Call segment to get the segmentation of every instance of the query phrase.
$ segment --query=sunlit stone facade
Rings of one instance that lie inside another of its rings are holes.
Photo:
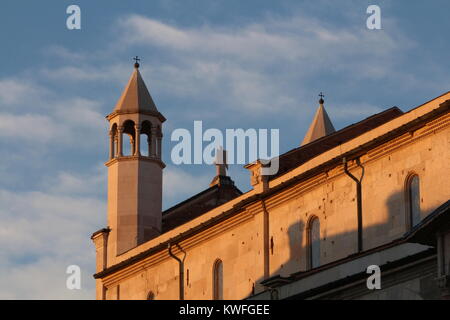
[[[256,162],[247,166],[254,188],[242,195],[229,177],[221,175],[215,178],[216,183],[193,197],[163,213],[161,209],[163,164],[160,150],[164,118],[156,107],[136,69],[118,105],[108,119],[111,125],[111,153],[108,163],[108,226],[92,235],[97,254],[97,299],[279,299],[294,298],[303,299],[326,298],[335,299],[438,299],[448,297],[450,243],[449,228],[445,229],[450,213],[445,205],[450,197],[450,91],[405,113],[394,107],[341,130],[330,130],[330,119],[314,119],[313,123],[322,123],[322,128],[311,128],[307,141],[298,136],[301,146],[280,156],[280,170],[278,175],[257,179],[262,165]],[[381,266],[381,290],[369,290],[366,285],[366,268],[373,264]],[[123,134],[131,137],[131,155],[122,155]],[[140,154],[143,127],[149,144],[147,156]],[[431,238],[423,240],[421,228],[432,228]],[[315,117],[322,117],[326,113],[323,108]],[[435,218],[446,222],[435,226]],[[132,126],[126,126],[126,121],[133,121]]]

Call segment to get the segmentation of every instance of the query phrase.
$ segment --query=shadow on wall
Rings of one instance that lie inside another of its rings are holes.
[[[377,206],[365,206],[363,201],[363,208],[362,212],[363,220],[363,251],[374,248],[391,242],[402,237],[409,229],[409,220],[406,203],[405,192],[402,191],[391,194],[386,201],[384,205]],[[289,226],[287,232],[289,240],[289,258],[281,264],[274,270],[269,271],[269,278],[277,276],[285,277],[294,273],[303,272],[311,270],[311,259],[314,253],[311,250],[311,236],[310,220],[307,223],[299,221]],[[325,230],[326,224],[326,213],[320,217],[320,239],[319,243],[320,251],[320,267],[324,267],[325,265],[358,253],[357,207],[355,200],[354,217],[354,223],[348,232],[328,236]],[[284,248],[277,247],[277,238],[273,235],[269,233],[269,262]],[[249,294],[257,293],[269,288],[259,284],[266,279],[261,278],[256,281],[253,291]],[[379,211],[386,211],[383,222],[377,222],[371,223],[370,219],[377,216],[382,217]],[[422,219],[436,208],[427,208],[421,207]],[[423,298],[421,289],[418,293],[418,298]],[[421,205],[423,202],[423,198],[421,198]],[[430,283],[425,284],[429,287]],[[269,209],[269,217],[271,213]],[[434,286],[434,282],[430,285]],[[369,207],[370,209],[363,209]]]

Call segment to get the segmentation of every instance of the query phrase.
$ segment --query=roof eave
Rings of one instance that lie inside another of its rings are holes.
[[[137,114],[135,113],[146,115],[157,117],[160,122],[162,123],[166,121],[166,118],[158,111],[141,111],[137,112],[125,111],[113,111],[113,112],[106,116],[105,118],[109,121],[115,117],[119,115],[130,114]]]

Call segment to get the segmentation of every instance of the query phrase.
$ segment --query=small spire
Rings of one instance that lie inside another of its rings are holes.
[[[227,154],[226,150],[224,150],[222,146],[221,146],[216,149],[216,161],[215,159],[216,172],[217,176],[227,176],[226,170],[228,169],[227,158]]]
[[[135,68],[132,73],[126,86],[114,109],[115,112],[129,113],[152,112],[158,112],[155,104],[142,77],[138,68],[140,63],[136,62],[135,64]],[[137,57],[134,58],[137,61],[141,60]]]
[[[216,175],[213,179],[210,184],[210,188],[211,187],[215,185],[221,186],[228,185],[234,185],[234,183],[232,179],[227,175],[228,164],[227,163],[227,154],[226,150],[224,150],[222,146],[219,146],[216,150],[216,159],[214,163],[216,167]]]
[[[324,103],[324,99],[322,98],[326,96],[321,92],[320,93],[318,96],[320,97],[319,104],[323,105]]]
[[[305,145],[311,142],[320,138],[328,135],[336,131],[325,109],[324,105],[324,94],[320,91],[319,98],[320,96],[319,104],[320,104],[316,112],[312,122],[307,132],[301,145]]]
[[[136,56],[132,59],[135,60],[134,68],[135,67],[137,69],[138,69],[140,65],[139,62],[141,59],[137,56]]]

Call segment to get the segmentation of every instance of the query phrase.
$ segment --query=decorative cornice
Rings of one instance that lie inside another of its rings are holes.
[[[105,162],[105,166],[109,167],[110,166],[118,162],[126,161],[130,161],[137,160],[155,163],[159,165],[163,170],[166,166],[161,160],[157,158],[140,155],[133,155],[131,156],[124,156],[116,157]]]
[[[107,228],[103,228],[95,232],[91,235],[91,239],[93,240],[95,238],[100,235],[106,234],[110,234],[108,233],[112,230],[108,227]]]
[[[140,111],[138,114],[140,114],[152,116],[157,117],[161,122],[162,123],[166,121],[166,119],[160,112],[150,111]],[[135,112],[119,111],[115,111],[105,117],[109,121],[115,117],[119,115],[134,114],[136,114],[137,113]]]
[[[369,159],[372,161],[388,154],[406,145],[411,143],[442,130],[450,126],[450,113],[445,114],[445,115],[427,123],[419,128],[416,128],[407,132],[402,135],[391,140],[385,143],[380,146],[369,151],[368,152]]]

